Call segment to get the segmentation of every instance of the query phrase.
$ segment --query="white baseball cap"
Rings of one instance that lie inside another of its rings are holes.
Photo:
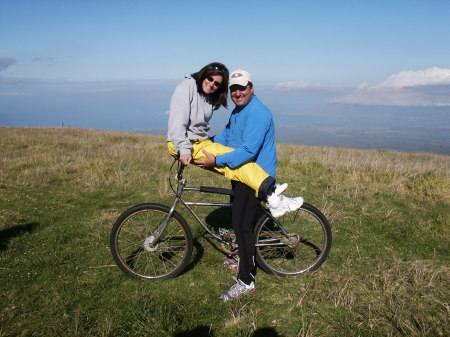
[[[229,83],[228,87],[229,86],[230,87],[233,85],[247,86],[248,83],[252,81],[250,73],[244,70],[239,69],[234,71],[230,74]]]

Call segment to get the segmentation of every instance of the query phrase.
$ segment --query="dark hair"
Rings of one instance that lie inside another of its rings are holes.
[[[217,91],[209,95],[213,102],[214,106],[214,110],[216,110],[223,106],[227,109],[228,82],[229,76],[229,71],[222,63],[214,62],[207,65],[197,72],[190,75],[195,79],[197,85],[197,89],[199,93],[204,94],[202,87],[202,84],[205,79],[210,76],[219,75],[223,78],[220,86]]]

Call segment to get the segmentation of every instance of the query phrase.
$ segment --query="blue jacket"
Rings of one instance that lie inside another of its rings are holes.
[[[236,107],[231,114],[229,121],[224,130],[213,138],[213,141],[233,148],[236,150],[216,157],[216,166],[226,166],[233,168],[250,161],[254,161],[261,167],[271,176],[275,178],[276,174],[277,159],[274,124],[271,111],[254,95],[246,106],[242,107]]]

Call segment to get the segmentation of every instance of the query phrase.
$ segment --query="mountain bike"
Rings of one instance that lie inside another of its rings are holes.
[[[181,204],[188,210],[206,232],[209,237],[218,241],[221,250],[227,254],[238,254],[238,248],[233,231],[225,228],[214,229],[194,210],[194,206],[205,207],[230,207],[232,202],[209,202],[187,201],[184,196],[184,192],[210,193],[232,197],[234,191],[221,188],[201,186],[197,187],[187,187],[187,179],[182,175],[185,167],[182,163],[175,159],[169,169],[168,178],[170,187],[174,193],[173,203],[169,206],[156,203],[144,203],[131,207],[120,215],[113,226],[110,237],[110,249],[115,262],[126,275],[143,280],[160,279],[178,276],[188,265],[192,255],[194,243],[191,228],[176,209]],[[293,212],[289,212],[279,218],[273,217],[267,208],[261,205],[260,214],[254,227],[256,247],[256,260],[259,267],[268,273],[280,276],[293,276],[316,270],[323,264],[329,253],[332,241],[331,227],[325,216],[316,208],[305,202],[301,208]],[[172,183],[173,167],[177,167],[175,176],[176,186]]]

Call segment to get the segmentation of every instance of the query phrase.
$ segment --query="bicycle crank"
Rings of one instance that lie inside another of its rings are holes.
[[[221,228],[219,228],[219,233],[222,240],[221,243],[221,250],[225,253],[231,255],[238,254],[238,247],[236,243],[236,240],[234,231]]]

